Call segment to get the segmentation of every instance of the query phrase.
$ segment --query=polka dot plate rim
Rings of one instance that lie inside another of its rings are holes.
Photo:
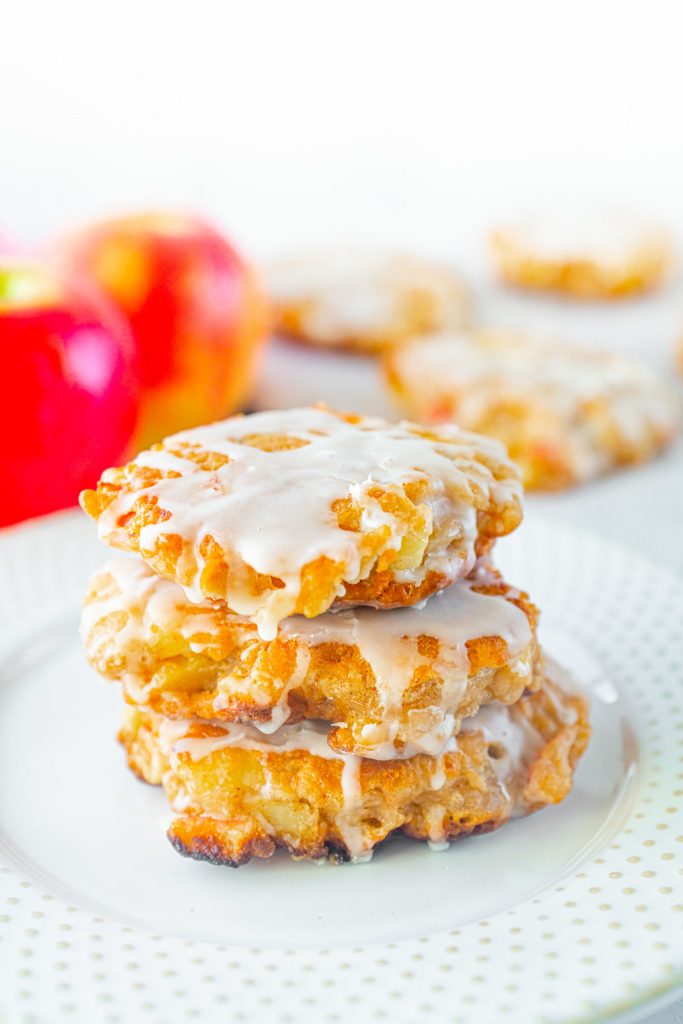
[[[530,515],[515,537],[500,545],[498,561],[510,580],[530,589],[548,621],[546,642],[561,658],[569,642],[618,689],[619,700],[598,709],[597,741],[612,747],[611,817],[583,843],[584,803],[595,802],[595,816],[605,813],[604,794],[592,780],[604,767],[598,759],[582,783],[577,807],[553,808],[529,819],[531,831],[515,839],[516,822],[491,836],[467,840],[441,855],[401,842],[367,866],[318,869],[279,861],[260,866],[241,899],[251,900],[257,922],[245,945],[222,939],[220,920],[211,935],[162,927],[158,905],[151,915],[143,887],[134,888],[131,875],[145,879],[145,858],[165,849],[152,795],[137,796],[128,779],[121,783],[121,800],[129,800],[132,827],[149,834],[136,861],[130,837],[107,832],[107,799],[88,806],[83,831],[58,830],[45,808],[69,806],[59,766],[61,746],[113,759],[106,783],[126,776],[110,733],[83,728],[89,716],[114,707],[115,690],[84,676],[82,717],[64,743],[39,730],[36,703],[50,722],[61,713],[47,674],[32,667],[78,658],[72,622],[86,576],[105,557],[83,516],[69,511],[1,532],[0,716],[6,721],[4,782],[0,804],[0,1011],[23,1021],[135,1020],[215,1019],[279,1021],[367,1019],[411,1022],[430,1011],[446,1021],[587,1022],[600,1019],[634,1019],[649,1001],[667,1001],[683,981],[683,823],[683,717],[680,706],[683,581],[643,557],[590,534]],[[472,858],[482,863],[498,900],[498,908],[442,928],[442,912],[410,909],[412,925],[401,930],[401,905],[383,930],[370,921],[363,926],[372,943],[353,936],[353,911],[345,911],[356,889],[375,915],[378,907],[364,893],[394,886],[408,906],[408,887],[447,908],[444,885],[453,885],[453,904],[472,886]],[[102,842],[114,852],[102,872],[135,894],[138,923],[79,887],[61,886],[44,862],[87,874],[88,856],[102,858]],[[329,919],[318,944],[269,940],[304,934],[290,922],[311,893],[327,915],[336,913],[344,943],[335,942]],[[240,874],[176,859],[186,872],[200,869],[227,918]],[[528,849],[540,846],[550,861],[565,832],[578,844],[553,870],[528,886],[525,869],[540,870]],[[275,871],[297,895],[290,904],[276,893],[272,921],[264,929],[258,894],[273,891]],[[628,722],[634,771],[618,771],[615,718]],[[40,812],[27,832],[14,828],[19,800],[5,797],[22,788]],[[47,775],[26,734],[32,722],[51,766]],[[43,794],[45,777],[54,787],[49,803]],[[34,836],[40,823],[47,834],[42,846]],[[41,851],[42,864],[26,854]],[[69,660],[69,676],[81,671]]]

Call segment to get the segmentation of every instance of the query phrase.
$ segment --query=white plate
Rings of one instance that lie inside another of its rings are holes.
[[[511,581],[529,588],[543,612],[543,638],[549,650],[578,673],[592,695],[594,736],[566,803],[439,853],[403,839],[390,843],[367,865],[334,867],[294,863],[284,857],[232,871],[181,859],[168,845],[161,829],[169,814],[162,793],[133,779],[113,738],[120,710],[119,693],[97,680],[84,664],[75,627],[85,578],[104,557],[90,525],[76,513],[52,517],[0,535],[0,666],[0,856],[6,865],[0,878],[0,998],[10,1019],[163,1022],[190,1018],[257,1021],[391,1020],[410,1024],[429,1014],[448,1021],[588,1021],[672,990],[682,980],[683,884],[683,722],[681,692],[683,583],[662,569],[586,534],[531,520],[499,549],[499,562]]]

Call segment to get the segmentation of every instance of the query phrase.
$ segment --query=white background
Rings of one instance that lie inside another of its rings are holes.
[[[16,0],[3,5],[0,27],[0,227],[31,243],[80,220],[133,207],[181,206],[207,213],[258,258],[328,236],[394,240],[455,255],[468,266],[477,267],[484,230],[499,217],[536,201],[570,203],[585,196],[650,212],[683,230],[683,9],[679,2],[508,0],[499,3],[378,0],[234,2],[64,0],[59,3]],[[635,311],[627,332],[642,352],[651,342],[660,357],[672,339],[677,301],[675,290],[665,312]],[[656,1019],[682,1022],[680,1009]],[[681,502],[680,485],[670,491]]]
[[[679,2],[510,0],[495,2],[368,0],[258,0],[211,2],[184,0],[63,0],[59,3],[25,0],[4,4],[0,34],[0,94],[2,98],[0,180],[3,224],[31,240],[79,219],[131,206],[178,204],[207,211],[258,256],[312,236],[340,233],[398,237],[456,249],[494,216],[531,197],[584,194],[624,200],[683,224],[683,18]]]

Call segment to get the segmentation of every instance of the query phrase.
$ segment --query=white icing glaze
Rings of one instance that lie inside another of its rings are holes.
[[[142,557],[152,554],[158,542],[171,535],[180,535],[186,543],[179,570],[192,600],[202,600],[201,575],[206,561],[200,549],[203,540],[211,535],[225,553],[230,567],[224,597],[234,612],[252,617],[264,639],[274,638],[278,622],[294,611],[301,589],[303,567],[324,556],[344,566],[344,583],[354,583],[369,576],[375,561],[361,552],[365,534],[389,526],[378,554],[399,550],[406,527],[383,510],[369,492],[376,485],[401,494],[403,483],[429,480],[431,495],[425,499],[431,518],[431,538],[420,568],[405,575],[417,583],[431,570],[453,580],[466,576],[474,566],[477,525],[471,498],[476,490],[502,506],[521,493],[517,479],[498,483],[476,456],[483,451],[498,462],[507,463],[503,447],[493,440],[466,434],[451,425],[440,428],[444,439],[437,444],[410,432],[405,425],[390,425],[370,418],[351,425],[324,409],[308,408],[238,417],[175,435],[164,443],[174,448],[186,444],[229,457],[229,462],[212,473],[200,469],[193,461],[177,457],[165,449],[144,451],[135,460],[141,466],[182,475],[164,478],[143,492],[169,513],[167,520],[141,528],[139,542]],[[140,492],[120,493],[98,519],[99,537],[114,544],[125,542],[118,521],[129,512]],[[302,447],[271,453],[240,442],[242,438],[255,434],[286,434],[309,442]],[[352,495],[363,508],[362,533],[341,529],[333,509],[334,503]],[[245,568],[282,581],[283,586],[256,593]]]
[[[79,632],[85,643],[93,630],[107,616],[122,612],[126,615],[125,623],[117,631],[118,640],[122,647],[152,640],[154,634],[160,635],[172,628],[189,641],[202,634],[210,637],[216,630],[216,613],[207,601],[203,615],[199,607],[193,607],[192,615],[186,615],[187,600],[182,588],[152,573],[145,563],[136,558],[118,558],[108,561],[97,574],[110,574],[118,590],[106,598],[95,600],[83,606]],[[209,642],[205,644],[193,643],[193,649],[204,649],[212,646]]]
[[[267,737],[251,726],[218,722],[210,723],[220,729],[220,734],[204,737],[186,736],[192,722],[185,720],[170,720],[149,712],[156,725],[161,750],[174,768],[180,755],[187,754],[195,762],[226,748],[250,750],[265,754],[305,751],[312,756],[342,762],[340,784],[344,803],[335,823],[352,857],[362,859],[372,844],[364,835],[360,812],[363,800],[361,777],[363,757],[340,754],[331,749],[327,741],[328,723],[305,721],[291,725],[285,725]],[[476,715],[463,723],[463,733],[480,733],[486,742],[498,746],[497,756],[490,761],[495,770],[499,786],[513,813],[523,813],[524,806],[515,802],[516,794],[508,792],[507,784],[522,773],[544,743],[543,738],[515,705],[509,706],[494,703],[480,709]],[[436,849],[445,849],[444,808],[439,802],[429,807],[428,816],[429,839]],[[457,739],[451,736],[445,749],[435,761],[432,777],[432,789],[439,792],[447,782],[444,763],[444,752],[457,750]],[[266,766],[262,761],[266,778],[261,794],[265,800],[272,796],[271,781]]]
[[[505,400],[520,401],[543,416],[544,430],[559,428],[580,480],[605,471],[611,464],[610,452],[582,411],[585,403],[599,403],[601,419],[626,443],[639,444],[652,430],[672,434],[680,418],[680,400],[671,388],[645,367],[623,356],[502,331],[442,334],[423,339],[394,356],[397,375],[405,381],[409,402],[413,399],[420,412],[451,405],[455,416],[464,427],[481,425],[490,409]]]
[[[431,787],[434,791],[442,789],[446,782],[446,775],[444,758],[447,753],[449,753],[457,748],[457,740],[453,735],[445,745],[442,753],[434,758],[434,767],[431,779]]]
[[[524,813],[523,803],[515,800],[515,794],[509,792],[507,784],[511,777],[518,775],[523,768],[529,764],[542,746],[544,741],[528,719],[520,712],[516,705],[506,706],[497,703],[493,703],[481,708],[473,718],[464,720],[462,726],[462,733],[475,732],[481,733],[490,745],[495,745],[502,756],[492,757],[491,763],[495,771],[501,791],[510,805],[513,815]]]
[[[364,835],[358,812],[362,804],[361,774],[362,758],[355,755],[344,755],[333,752],[327,743],[328,723],[309,721],[282,727],[266,737],[251,725],[213,723],[223,731],[220,735],[205,737],[189,737],[185,735],[191,723],[185,720],[168,720],[154,714],[161,748],[174,767],[180,754],[187,753],[194,762],[225,748],[251,750],[266,754],[305,751],[313,756],[342,762],[341,783],[343,806],[335,821],[336,826],[353,860],[362,861],[372,844]],[[264,800],[272,796],[272,781],[264,763],[266,782],[261,791]]]
[[[158,717],[158,730],[163,748],[171,747],[175,755],[185,752],[189,753],[193,761],[197,761],[224,747],[254,750],[264,753],[284,753],[303,750],[314,756],[332,760],[354,763],[360,760],[356,755],[340,755],[331,750],[327,742],[328,723],[309,721],[284,726],[272,733],[265,735],[252,725],[214,721],[210,724],[221,730],[221,735],[205,737],[186,737],[189,720],[174,720]],[[352,772],[346,783],[350,790],[354,788]]]
[[[383,722],[365,726],[362,733],[363,755],[380,759],[393,758],[404,694],[418,668],[426,664],[443,680],[439,707],[428,709],[434,713],[432,726],[417,732],[406,748],[407,756],[425,752],[436,757],[442,751],[458,725],[453,714],[468,685],[469,663],[466,645],[468,641],[483,637],[501,637],[506,643],[512,669],[532,641],[531,629],[526,614],[503,597],[478,593],[472,587],[487,581],[483,570],[469,580],[461,581],[434,595],[420,606],[382,611],[366,608],[345,609],[309,620],[299,616],[285,620],[280,626],[281,634],[304,640],[310,646],[333,642],[355,645],[373,671],[383,704]],[[419,653],[419,637],[435,637],[439,642],[439,653],[430,660]]]
[[[371,337],[402,333],[405,314],[403,307],[407,295],[419,290],[428,294],[434,304],[434,317],[443,328],[458,327],[463,323],[468,303],[461,281],[450,268],[398,254],[342,247],[279,262],[267,271],[268,289],[276,304],[297,306],[306,332],[318,343],[332,345],[342,342],[348,337]]]
[[[362,863],[371,857],[372,840],[365,836],[360,816],[362,804],[361,772],[362,758],[355,755],[344,755],[333,752],[327,741],[328,724],[309,721],[283,727],[266,738],[251,726],[220,723],[213,723],[222,729],[221,735],[206,737],[189,737],[185,735],[191,722],[186,721],[172,721],[153,714],[156,721],[161,749],[174,767],[180,754],[187,753],[194,762],[225,748],[251,750],[266,754],[305,751],[313,756],[342,762],[341,781],[343,805],[334,822],[353,862]],[[272,795],[272,783],[266,765],[262,762],[267,781],[260,791],[263,798],[268,800]]]
[[[504,767],[507,772],[510,768],[516,770],[530,754],[535,752],[535,748],[539,742],[539,736],[525,717],[515,711],[515,705],[507,706],[497,703],[491,703],[479,709],[476,715],[462,722],[462,733],[481,732],[489,743],[500,745],[504,750],[504,757],[496,759],[496,763]]]
[[[529,674],[532,634],[526,614],[503,596],[478,593],[472,588],[492,581],[485,565],[480,564],[468,580],[460,581],[415,607],[380,611],[366,607],[326,613],[312,620],[297,615],[280,623],[278,638],[296,642],[296,668],[284,685],[270,720],[256,726],[263,734],[277,731],[289,717],[288,693],[302,683],[309,664],[311,648],[332,642],[356,647],[372,671],[382,704],[382,722],[367,724],[355,739],[365,756],[383,760],[396,756],[396,741],[405,691],[421,666],[428,666],[441,680],[439,704],[413,717],[405,756],[423,752],[436,756],[443,751],[459,724],[453,716],[468,686],[469,668],[467,642],[482,637],[500,637],[507,645],[508,669],[523,677]],[[177,632],[187,640],[192,650],[212,650],[212,639],[222,619],[249,628],[244,619],[225,612],[205,600],[200,606],[189,603],[181,587],[156,575],[137,559],[114,559],[100,573],[111,574],[119,592],[84,608],[81,630],[86,644],[92,630],[108,615],[124,613],[116,645],[126,658],[125,684],[141,704],[148,698],[138,674],[144,669],[145,646],[161,636]],[[273,680],[259,679],[253,669],[247,679],[226,675],[220,682],[214,706],[217,711],[227,706],[231,686],[241,691],[248,685],[250,696],[266,705]],[[420,637],[430,637],[438,640],[438,654],[420,654]],[[253,642],[247,638],[242,657],[246,657]]]

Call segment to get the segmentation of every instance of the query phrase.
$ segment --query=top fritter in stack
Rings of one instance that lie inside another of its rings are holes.
[[[495,539],[516,529],[522,517],[518,473],[498,442],[448,426],[426,428],[308,408],[238,417],[173,436],[120,469],[111,469],[81,500],[105,543],[140,556],[112,561],[95,576],[86,598],[82,628],[88,659],[101,675],[121,681],[128,706],[121,735],[132,769],[147,781],[163,784],[176,814],[168,835],[180,853],[234,865],[284,846],[296,856],[366,858],[394,829],[436,844],[473,832],[490,830],[516,815],[562,799],[571,788],[572,770],[589,737],[585,701],[548,680],[536,639],[536,610],[527,597],[505,582],[489,561]]]

